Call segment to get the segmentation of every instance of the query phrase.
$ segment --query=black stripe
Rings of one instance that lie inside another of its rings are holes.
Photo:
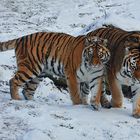
[[[25,48],[29,47],[28,46],[28,37],[30,36],[26,36],[25,39]]]
[[[40,84],[38,83],[42,81],[40,77],[38,80],[38,81],[31,80],[30,83],[31,84],[35,85],[38,84]]]
[[[52,58],[51,61],[51,66],[54,73],[55,74],[57,75],[54,68],[54,58]]]
[[[135,89],[135,90],[131,92],[131,93],[133,97],[136,93],[136,91],[140,88]]]
[[[42,63],[41,58],[39,54],[40,52],[39,51],[39,47],[41,47],[40,44],[40,40],[38,40],[38,44],[36,50],[37,48],[36,52],[37,50],[37,57],[39,62]]]
[[[50,43],[47,50],[46,55],[46,66],[48,64],[47,59],[48,59],[51,52],[52,48],[54,42],[57,37],[55,34],[51,40],[51,38],[47,41],[50,41]],[[44,45],[45,45],[45,44],[44,43]]]
[[[110,38],[111,37],[107,37],[113,34],[110,34],[111,30],[112,29],[108,29],[106,33],[103,38],[106,39],[106,38]]]
[[[24,47],[25,37],[22,37],[22,50],[24,50]]]
[[[77,78],[80,79],[81,79],[77,74],[76,72],[76,74]]]
[[[37,41],[37,36],[40,34],[36,33],[34,43],[34,47],[32,44],[31,51],[32,52],[30,52],[32,56],[34,63],[31,64],[36,65],[37,65],[38,68],[41,73],[42,69],[40,65],[39,66],[39,61],[36,60],[34,56],[35,55],[37,54],[33,54],[33,50],[35,46],[35,44]]]
[[[32,76],[28,75],[29,74],[24,71],[18,71],[18,74],[22,74],[23,75],[29,80],[33,79],[32,78]]]
[[[83,76],[84,74],[84,73],[80,67],[80,72],[81,72]]]
[[[28,58],[32,68],[32,73],[33,71],[36,76],[39,75],[38,70],[37,72],[35,65],[34,67],[34,63],[33,63],[31,58],[32,56],[30,58],[30,55],[28,55]]]
[[[97,73],[102,71],[104,69],[98,69],[100,70],[93,71],[91,74]]]
[[[58,35],[58,36],[55,41],[56,44],[55,45],[57,47],[55,51],[54,58],[54,62],[56,62],[59,49],[61,49],[59,47],[63,48],[63,46],[64,45],[60,44],[59,43],[61,39],[62,37],[63,39],[63,36],[59,34]],[[64,39],[64,41],[65,41],[65,40]],[[56,42],[57,42],[58,43],[56,43]]]
[[[35,68],[31,68],[31,67],[28,63],[24,62],[23,61],[23,65],[29,69],[27,70],[29,70],[34,74],[32,75],[38,76],[38,74],[35,70]]]
[[[92,79],[90,82],[91,83],[99,78],[103,77],[103,75],[99,76],[98,76]]]
[[[35,33],[34,36],[35,34],[34,42],[34,46],[36,44],[37,38],[39,33]]]
[[[38,39],[40,42],[40,38],[41,40],[42,38],[45,34],[48,34],[46,32],[42,32],[39,34],[41,34]]]
[[[20,43],[22,43],[22,38],[18,38],[20,39],[17,39],[16,44],[15,52],[18,57],[18,55],[19,53],[22,48],[20,47]]]
[[[97,33],[98,35],[98,37],[102,37],[102,34],[107,30],[103,28],[102,28],[100,29],[99,29]]]
[[[58,40],[56,44],[56,46],[60,45],[60,41],[63,39],[64,35],[63,34],[59,36],[57,37],[59,37]],[[65,40],[64,39],[64,41],[65,41]],[[62,45],[61,44],[61,46],[62,46]]]
[[[97,84],[98,83],[94,83],[90,88],[90,90],[96,86]]]
[[[126,77],[120,72],[120,75],[124,78]]]
[[[21,38],[19,39],[17,39],[16,42],[15,52],[17,52],[18,47],[20,43]]]
[[[62,74],[60,70],[61,68],[61,61],[59,59],[58,64],[58,65],[57,69],[60,75],[61,74]]]
[[[69,37],[69,39],[68,39],[66,43],[65,41],[67,40],[63,41],[65,42],[65,45],[63,42],[63,45],[65,46],[61,47],[62,48],[58,51],[62,51],[60,50],[63,49],[63,53],[60,54],[59,60],[61,63],[62,59],[62,55],[64,60],[65,59],[71,54],[66,52],[68,51],[67,50],[71,49],[72,48],[69,48],[73,46],[69,46],[72,42],[72,37]],[[63,71],[63,73],[64,73],[64,72]]]
[[[19,79],[22,83],[26,83],[26,81],[19,75],[15,75],[14,79],[15,77],[15,81],[16,79],[18,84],[19,83]]]
[[[35,91],[37,87],[32,87],[29,85],[28,85],[26,90],[33,91]],[[38,85],[37,83],[36,85]],[[30,86],[30,87],[29,88],[29,86]]]
[[[46,46],[49,36],[50,38],[51,34],[46,34],[44,38],[44,39],[43,43],[44,41],[41,51],[41,53],[44,54],[46,52],[43,52],[45,47],[48,47]],[[45,57],[46,61],[49,56],[48,50],[46,53],[46,59]],[[47,38],[47,36],[48,36],[48,37]],[[47,53],[48,53],[48,54],[47,55]],[[47,65],[47,64],[46,63],[46,65]]]

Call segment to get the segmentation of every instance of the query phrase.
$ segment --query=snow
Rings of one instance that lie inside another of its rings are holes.
[[[125,98],[123,108],[116,108],[106,109],[102,108],[98,111],[94,111],[90,106],[78,105],[72,105],[68,92],[64,90],[61,91],[56,88],[51,80],[47,78],[44,79],[39,86],[36,92],[34,100],[30,101],[23,100],[19,101],[10,100],[9,85],[9,79],[13,76],[16,69],[16,61],[14,55],[14,51],[1,52],[0,55],[0,108],[0,140],[58,140],[119,140],[136,140],[140,139],[140,120],[132,117],[132,103],[130,99]],[[20,37],[24,35],[40,31],[46,31],[63,32],[75,35],[84,34],[92,30],[102,26],[102,24],[112,24],[127,30],[140,30],[140,15],[139,13],[140,1],[136,0],[83,0],[58,0],[60,1],[52,0],[0,0],[0,41],[4,41]]]

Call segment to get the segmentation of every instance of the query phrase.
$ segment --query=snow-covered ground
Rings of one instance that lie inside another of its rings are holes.
[[[124,99],[124,104],[123,108],[117,109],[116,108],[106,109],[101,108],[100,111],[94,111],[88,106],[79,105],[77,106],[73,106],[70,99],[67,91],[59,91],[54,85],[52,81],[47,78],[41,83],[37,90],[33,101],[24,101],[26,100],[18,101],[10,100],[9,87],[9,79],[13,76],[16,69],[16,63],[14,55],[14,51],[0,52],[0,127],[0,140],[74,140],[140,140],[140,120],[136,119],[131,116],[132,108],[132,104],[130,99]],[[0,41],[3,41],[19,37],[23,35],[40,31],[46,31],[63,32],[75,35],[84,34],[89,31],[101,26],[103,23],[112,24],[127,30],[140,30],[140,0],[64,0],[0,0]]]

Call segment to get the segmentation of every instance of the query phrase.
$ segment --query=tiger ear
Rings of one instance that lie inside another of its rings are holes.
[[[92,43],[92,45],[97,44],[95,43],[99,40],[98,39],[96,36],[91,36],[93,37],[87,37],[85,40],[85,46],[90,46]]]
[[[125,47],[125,55],[128,55],[130,51],[129,52],[130,47]]]
[[[85,40],[85,46],[88,47],[91,43],[91,38],[87,37]]]

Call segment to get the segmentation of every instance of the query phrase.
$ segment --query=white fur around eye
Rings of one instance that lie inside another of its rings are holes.
[[[101,52],[103,52],[103,49],[101,48],[98,50]]]
[[[131,58],[130,61],[131,63],[135,63],[135,62],[134,58]]]
[[[92,54],[93,53],[93,49],[91,47],[89,50],[89,54]]]

